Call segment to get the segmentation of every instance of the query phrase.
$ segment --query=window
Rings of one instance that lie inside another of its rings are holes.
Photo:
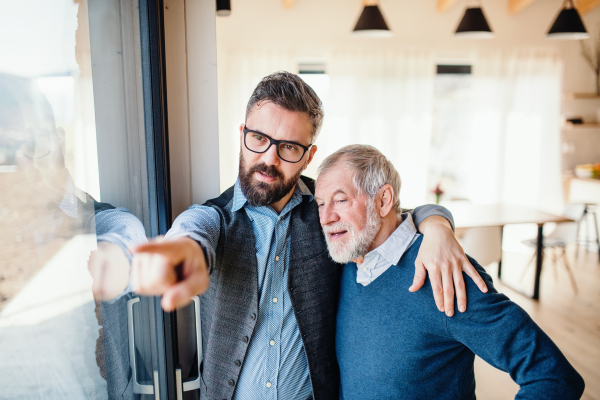
[[[322,101],[324,109],[326,112],[329,101],[329,90],[330,80],[329,76],[326,72],[325,63],[299,63],[299,76],[310,86],[314,89],[316,93]]]
[[[461,161],[462,150],[467,143],[468,137],[469,110],[471,97],[472,79],[470,65],[438,65],[435,81],[434,109],[433,128],[428,171],[428,187],[433,191],[439,184],[444,192],[444,198],[449,200],[465,198],[464,179],[460,179],[464,174],[464,165]],[[432,193],[429,198],[435,198]]]
[[[152,107],[160,102],[153,67],[158,24],[156,2],[137,0],[76,1],[70,0],[38,0],[7,3],[0,15],[0,36],[11,39],[0,42],[0,233],[0,354],[4,367],[0,376],[2,398],[121,398],[128,384],[134,393],[153,393],[161,385],[161,398],[166,398],[165,343],[160,305],[155,298],[123,294],[129,280],[128,246],[138,244],[166,229],[164,185],[158,177],[165,176],[163,165],[161,110]],[[94,288],[101,282],[112,282],[114,302],[106,302]],[[141,387],[129,383],[134,378]],[[130,228],[137,234],[123,233]]]
[[[326,115],[329,108],[330,88],[330,77],[326,72],[325,63],[299,63],[299,75],[307,84],[313,88],[322,102],[325,115]],[[312,178],[316,178],[318,164],[315,159],[307,168],[303,174]]]

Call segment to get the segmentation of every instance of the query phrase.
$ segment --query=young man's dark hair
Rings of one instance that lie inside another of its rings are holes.
[[[255,106],[267,101],[271,102],[289,111],[303,112],[309,115],[313,127],[312,136],[313,144],[322,125],[323,115],[322,102],[312,88],[297,75],[284,71],[279,71],[263,78],[253,92],[246,108],[246,120]]]

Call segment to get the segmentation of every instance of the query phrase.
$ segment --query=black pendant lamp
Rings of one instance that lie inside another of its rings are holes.
[[[229,16],[231,13],[231,1],[229,0],[216,0],[216,15],[219,16]]]
[[[493,38],[495,36],[488,23],[484,15],[481,5],[477,1],[472,5],[468,6],[462,19],[455,32],[456,37],[483,39]]]
[[[589,38],[589,35],[578,12],[575,7],[572,0],[564,0],[563,7],[557,17],[549,31],[546,37],[553,39],[576,40],[585,39]]]
[[[353,30],[353,36],[372,37],[391,37],[393,34],[389,28],[377,4],[377,0],[363,0],[364,8]]]

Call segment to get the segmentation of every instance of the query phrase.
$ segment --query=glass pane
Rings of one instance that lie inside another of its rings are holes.
[[[428,186],[430,190],[430,201],[436,201],[436,193],[443,189],[444,199],[463,200],[469,197],[465,185],[468,181],[465,177],[469,166],[465,161],[462,149],[468,147],[471,140],[469,136],[469,124],[471,112],[472,90],[472,76],[468,74],[446,73],[436,75],[435,85],[433,131],[431,142],[428,172]]]
[[[145,9],[137,0],[32,0],[3,2],[0,20],[0,220],[0,397],[14,399],[60,399],[155,398],[155,392],[165,394],[163,315],[157,298],[138,298],[129,291],[130,247],[147,241],[147,236],[156,235],[156,199],[148,195],[156,192],[147,167],[146,152],[152,152],[153,140],[146,140],[144,105],[144,79],[149,73],[143,65],[141,14]]]

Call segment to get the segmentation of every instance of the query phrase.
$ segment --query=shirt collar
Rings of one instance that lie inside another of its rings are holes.
[[[288,211],[300,203],[304,197],[308,197],[309,202],[313,200],[313,194],[302,180],[303,179],[299,179],[295,187],[294,192],[288,203],[284,209],[282,214]],[[247,203],[247,199],[241,189],[241,185],[238,177],[235,184],[234,189],[233,204],[232,211],[235,212],[239,210],[244,207]]]
[[[370,252],[365,258],[371,254],[376,252],[383,257],[392,265],[397,265],[401,257],[408,248],[417,232],[415,225],[410,214],[409,213],[402,214],[403,221],[383,244]]]
[[[58,206],[64,213],[73,218],[78,218],[79,213],[78,210],[78,198],[76,194],[76,189],[74,183],[69,173],[67,180],[64,196]]]

